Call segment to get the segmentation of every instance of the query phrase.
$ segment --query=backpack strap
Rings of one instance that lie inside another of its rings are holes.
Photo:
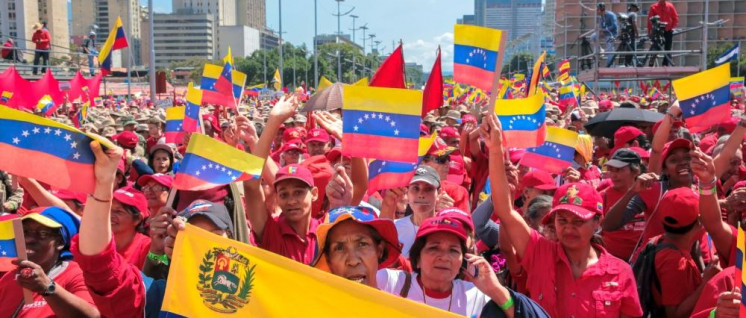
[[[407,272],[405,272],[405,279],[404,284],[400,293],[399,293],[401,297],[406,298],[407,298],[412,282],[412,277],[411,273]]]

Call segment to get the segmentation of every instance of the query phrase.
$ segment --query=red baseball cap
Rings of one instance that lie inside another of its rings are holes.
[[[137,135],[133,132],[129,131],[124,131],[119,134],[113,136],[113,139],[115,139],[119,145],[125,148],[135,148],[137,145],[139,139]]]
[[[512,149],[514,150],[509,150],[509,156],[511,163],[516,164],[521,160],[526,151],[525,149]]]
[[[559,211],[567,211],[586,221],[597,215],[601,215],[603,208],[603,201],[601,195],[591,185],[584,183],[570,183],[562,186],[556,191],[553,200],[553,209],[543,218],[542,223],[547,224],[554,216]]]
[[[427,155],[435,156],[439,157],[441,156],[448,155],[457,150],[455,147],[451,147],[447,145],[443,139],[439,137],[436,137],[435,140],[430,148],[427,153]]]
[[[81,203],[81,204],[85,204],[87,199],[87,195],[85,193],[75,192],[63,189],[57,189],[55,190],[50,190],[50,193],[62,200],[75,200]]]
[[[603,112],[603,111],[607,111],[611,109],[613,106],[613,105],[612,101],[608,99],[604,99],[604,100],[599,101],[598,106],[599,110]]]
[[[470,114],[465,114],[463,115],[462,116],[462,122],[464,123],[468,122],[477,123],[477,121],[476,117]]]
[[[448,126],[442,128],[439,132],[438,136],[443,139],[455,138],[459,138],[459,134],[458,130],[454,127]]]
[[[420,124],[420,135],[424,135],[425,136],[430,134],[428,126],[424,124]]]
[[[682,187],[667,191],[661,199],[659,206],[659,211],[661,211],[661,216],[663,224],[672,228],[680,228],[688,226],[695,222],[699,214],[699,197],[690,187]]]
[[[301,138],[301,133],[298,128],[289,128],[284,130],[282,140],[283,143],[302,143]]]
[[[551,174],[542,170],[532,170],[525,174],[522,180],[522,186],[525,188],[534,188],[540,190],[553,190],[557,189],[556,183],[554,179]]]
[[[170,189],[172,186],[173,180],[173,176],[165,174],[159,173],[155,173],[157,174],[143,175],[137,180],[137,184],[142,187],[146,185],[149,181],[154,181],[159,184]]]
[[[462,210],[455,207],[451,207],[440,210],[438,213],[437,211],[436,217],[446,217],[458,220],[467,228],[474,233],[475,227],[471,215],[467,213]]]
[[[280,152],[281,153],[291,150],[299,150],[297,151],[303,152],[302,148],[298,144],[294,143],[286,143],[281,147]]]
[[[301,165],[291,164],[280,168],[275,176],[274,186],[276,187],[279,182],[284,180],[291,179],[296,179],[301,181],[305,183],[310,187],[314,187],[314,182],[313,175],[307,167]]]
[[[644,134],[643,132],[637,128],[632,126],[623,126],[618,129],[614,134],[614,147],[621,147],[625,145],[629,142],[633,140],[637,137]]]
[[[416,234],[416,239],[421,238],[433,233],[442,232],[453,234],[457,236],[461,241],[462,243],[466,244],[467,234],[464,226],[461,221],[450,217],[442,216],[436,216],[424,220],[421,225]]]
[[[746,187],[746,180],[741,180],[734,184],[732,190],[735,190],[741,188]]]
[[[114,199],[125,205],[131,206],[137,209],[141,214],[145,218],[149,217],[150,213],[148,207],[147,200],[143,193],[131,187],[126,187],[115,190],[113,194]]]
[[[692,142],[687,139],[679,138],[667,143],[666,143],[662,151],[662,155],[661,157],[664,162],[673,150],[681,148],[685,148],[689,150],[692,150],[694,146]]]
[[[722,128],[724,129],[726,133],[730,134],[734,131],[738,124],[740,120],[738,117],[729,117],[718,124],[718,128]]]
[[[306,140],[306,143],[313,141],[321,142],[325,143],[331,141],[330,137],[328,133],[325,129],[319,128],[316,128],[312,129],[308,132],[308,136]]]
[[[630,147],[629,149],[635,152],[639,155],[641,159],[649,159],[650,157],[650,153],[646,150],[644,148],[638,147]]]

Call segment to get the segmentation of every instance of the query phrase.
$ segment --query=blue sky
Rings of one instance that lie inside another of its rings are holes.
[[[422,63],[425,72],[429,72],[435,57],[437,46],[441,44],[444,73],[452,71],[453,26],[458,18],[465,14],[473,14],[473,1],[465,0],[346,0],[340,4],[342,13],[356,7],[351,14],[357,15],[356,28],[367,23],[368,29],[367,34],[374,33],[385,53],[392,51],[392,41],[403,40],[405,61]],[[284,40],[297,44],[306,43],[310,48],[314,32],[313,0],[284,0],[282,4]],[[337,13],[337,2],[333,0],[318,0],[318,34],[336,33],[337,28],[337,18],[331,15]],[[267,0],[267,26],[277,31],[279,29],[278,0]],[[154,0],[155,12],[170,12],[172,4],[170,0]],[[344,33],[349,33],[352,26],[352,19],[349,15],[341,18],[341,26]],[[362,31],[358,31],[356,41],[362,45]],[[147,5],[147,0],[142,0],[143,5]]]

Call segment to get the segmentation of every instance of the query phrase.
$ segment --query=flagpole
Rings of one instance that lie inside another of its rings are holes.
[[[128,96],[127,98],[128,102],[132,100],[131,87],[131,64],[133,58],[132,55],[132,50],[130,45],[127,45],[128,52],[129,58],[127,62],[127,80],[128,84],[127,86]],[[132,29],[131,22],[132,24],[131,13],[131,3],[128,3],[127,6],[127,34],[132,34]]]
[[[740,39],[738,43],[737,60],[737,77],[740,77],[740,48],[741,42]]]

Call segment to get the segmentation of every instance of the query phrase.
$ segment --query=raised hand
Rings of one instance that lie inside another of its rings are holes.
[[[316,120],[317,123],[323,128],[331,135],[340,140],[342,139],[343,123],[341,119],[339,119],[330,113],[325,111],[315,111],[312,115]]]
[[[690,152],[691,154],[691,168],[693,172],[699,179],[700,183],[708,183],[712,182],[715,178],[715,168],[713,159],[709,156],[698,149],[695,149]]]

